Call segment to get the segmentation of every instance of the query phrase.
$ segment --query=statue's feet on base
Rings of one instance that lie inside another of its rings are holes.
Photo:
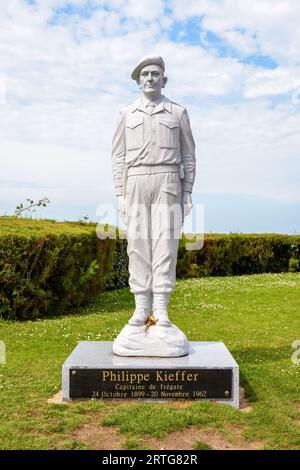
[[[153,315],[157,321],[156,324],[158,326],[165,326],[167,327],[172,325],[171,321],[169,320],[167,310],[163,309],[158,309],[153,312]]]
[[[183,332],[168,320],[167,324],[163,325],[156,321],[153,315],[153,322],[149,316],[147,323],[139,326],[128,324],[124,327],[113,343],[113,353],[120,356],[172,357],[177,357],[187,355],[189,351],[189,344],[187,339]],[[166,318],[161,318],[161,322],[166,321]]]
[[[142,326],[146,324],[149,313],[144,309],[136,309],[128,322],[129,325],[134,326]]]

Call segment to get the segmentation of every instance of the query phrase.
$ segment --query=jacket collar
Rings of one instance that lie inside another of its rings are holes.
[[[170,113],[172,112],[172,105],[170,100],[163,95],[160,101],[156,106],[155,111],[151,114],[155,114],[165,109],[167,111]],[[139,110],[148,114],[150,114],[150,110],[149,107],[146,107],[146,103],[147,104],[143,98],[144,97],[139,97],[133,104],[132,112],[134,112],[139,109]]]

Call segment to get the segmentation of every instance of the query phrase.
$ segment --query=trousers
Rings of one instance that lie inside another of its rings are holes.
[[[127,235],[127,252],[129,259],[129,284],[132,294],[161,294],[170,293],[175,289],[176,279],[176,268],[179,238],[182,225],[182,184],[177,166],[160,165],[156,166],[142,166],[129,168],[126,183]]]

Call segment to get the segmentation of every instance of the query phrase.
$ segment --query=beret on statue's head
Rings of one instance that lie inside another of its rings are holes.
[[[165,72],[165,65],[163,60],[162,57],[158,56],[144,56],[135,67],[130,77],[134,80],[138,80],[142,68],[148,65],[153,65],[151,64],[159,65]]]

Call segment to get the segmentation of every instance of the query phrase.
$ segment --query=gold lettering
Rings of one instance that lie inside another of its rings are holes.
[[[110,372],[108,371],[102,371],[102,380],[105,381],[106,381],[106,377],[107,379],[110,375]]]
[[[126,382],[130,384],[139,384],[143,382],[149,382],[150,378],[150,374],[148,373],[125,371],[127,370],[119,370],[103,370],[101,378],[103,382],[109,381],[114,382]],[[199,373],[193,372],[188,372],[185,370],[167,371],[169,370],[156,370],[156,381],[161,382],[183,382],[185,381],[190,382],[199,380]]]
[[[138,374],[138,381],[137,379],[138,383],[138,384],[144,380],[144,374]]]
[[[102,381],[121,382],[129,382],[130,384],[137,383],[139,384],[144,381],[149,381],[150,379],[150,374],[146,373],[132,373],[124,370],[120,371],[121,370],[109,371],[103,370],[102,373]]]
[[[163,381],[163,379],[161,375],[162,373],[162,371],[156,371],[156,380],[159,381]]]

